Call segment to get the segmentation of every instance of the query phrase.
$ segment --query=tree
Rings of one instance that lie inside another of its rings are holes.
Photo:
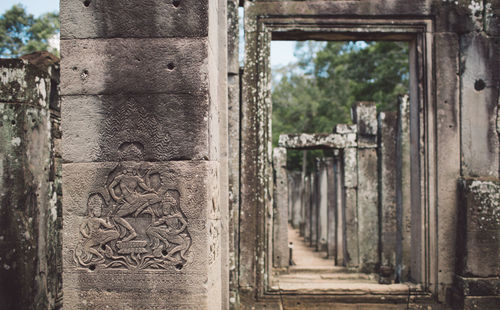
[[[56,13],[47,13],[36,18],[32,14],[28,14],[22,6],[18,5],[14,5],[11,9],[7,10],[0,18],[0,57],[18,57],[21,55],[33,52],[46,50],[58,54],[57,50],[50,47],[49,40],[59,33],[59,15]]]
[[[336,124],[345,123],[351,123],[350,108],[357,101],[371,101],[376,103],[379,111],[396,110],[397,95],[407,93],[409,81],[408,46],[405,42],[319,42],[309,41],[297,43],[295,52],[298,62],[285,67],[273,69],[273,74],[280,76],[278,80],[274,79],[272,92],[273,112],[272,118],[273,124],[273,145],[277,145],[279,134],[296,133],[330,133]],[[287,163],[289,167],[298,168],[301,164],[301,153],[291,152]],[[322,156],[317,151],[315,156]]]

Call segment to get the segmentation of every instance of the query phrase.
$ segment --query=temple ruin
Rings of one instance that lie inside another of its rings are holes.
[[[146,0],[136,1],[62,0],[60,9],[61,29],[61,61],[42,52],[16,59],[0,59],[0,172],[0,308],[17,309],[500,309],[500,1],[496,0],[307,0],[303,1],[257,0]],[[271,144],[271,91],[270,44],[271,40],[376,41],[405,41],[409,45],[410,75],[409,93],[398,98],[398,111],[378,113],[372,102],[360,102],[352,107],[352,124],[341,124],[324,134],[292,133],[280,136],[278,148]],[[292,171],[287,168],[287,151],[324,149],[313,170]],[[244,64],[239,63],[238,10],[244,10]]]

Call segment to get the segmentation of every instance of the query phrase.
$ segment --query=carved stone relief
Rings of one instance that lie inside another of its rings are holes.
[[[119,164],[109,175],[102,193],[93,193],[89,195],[87,202],[87,216],[81,225],[79,233],[81,238],[74,251],[73,256],[76,263],[81,266],[93,269],[98,266],[104,268],[153,269],[162,269],[174,264],[179,270],[187,262],[186,254],[191,246],[191,238],[187,226],[187,219],[181,209],[179,192],[175,189],[169,189],[164,186],[160,173],[143,165],[137,164],[131,164],[127,165]],[[103,197],[110,197],[108,201]]]

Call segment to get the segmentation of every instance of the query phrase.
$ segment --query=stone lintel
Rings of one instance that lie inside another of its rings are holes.
[[[323,148],[331,148],[340,149],[352,147],[356,147],[356,133],[336,134],[311,134],[303,133],[301,134],[286,134],[280,135],[279,140],[279,146],[291,149],[300,149]]]

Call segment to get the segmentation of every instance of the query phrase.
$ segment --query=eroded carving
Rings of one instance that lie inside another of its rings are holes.
[[[92,269],[98,266],[106,268],[150,269],[161,269],[173,264],[177,266],[185,264],[188,259],[186,255],[191,245],[191,239],[188,229],[188,222],[180,207],[180,194],[176,189],[167,189],[162,182],[161,174],[151,169],[137,165],[125,166],[121,164],[109,174],[103,193],[109,194],[109,201],[105,200],[106,195],[99,193],[94,193],[89,196],[87,202],[87,217],[80,227],[81,239],[74,251],[74,259],[77,264]]]

